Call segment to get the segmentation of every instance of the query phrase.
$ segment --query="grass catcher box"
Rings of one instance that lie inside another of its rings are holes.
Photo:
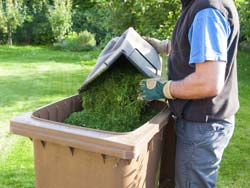
[[[129,28],[119,37],[113,38],[105,47],[101,53],[98,58],[95,66],[92,71],[84,82],[81,88],[79,89],[80,93],[85,90],[90,83],[101,74],[109,68],[120,58],[124,57],[135,67],[144,75],[147,77],[161,77],[162,67],[161,62],[159,56],[154,48],[147,42],[143,39],[141,37],[133,28]]]
[[[77,112],[82,110],[82,96],[78,94],[43,107],[33,112],[29,112],[11,120],[11,132],[31,138],[33,141],[34,149],[36,184],[36,188],[154,188],[157,183],[156,177],[160,159],[163,133],[163,128],[168,123],[168,119],[170,112],[165,108],[165,102],[155,101],[150,102],[151,107],[164,109],[160,113],[138,128],[130,132],[125,132],[121,133],[105,131],[70,125],[63,123],[66,118],[73,112]],[[84,95],[84,90],[90,82],[89,80],[93,80],[96,74],[92,72],[80,90]],[[130,62],[134,62],[134,58],[129,59],[129,55],[125,53],[122,49],[120,55],[127,57]],[[157,72],[154,68],[146,74],[141,70],[147,76],[153,72],[157,77]],[[93,70],[97,72],[99,74],[105,70],[97,68]],[[114,59],[108,62],[113,62],[120,56],[116,55]],[[135,34],[135,30],[128,29]],[[138,39],[143,40],[137,36]]]

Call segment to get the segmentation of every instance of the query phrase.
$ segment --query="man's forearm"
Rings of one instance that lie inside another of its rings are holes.
[[[172,81],[170,87],[170,91],[171,95],[175,98],[184,99],[196,99],[215,96],[219,94],[222,89],[224,85],[225,66],[226,62],[205,62],[207,63],[200,64],[196,66],[196,71],[193,73],[189,75],[182,80],[176,81]]]
[[[201,81],[196,75],[192,74],[193,75],[190,75],[184,79],[179,81],[172,81],[171,83],[170,90],[171,94],[174,98],[185,99],[197,99],[216,95],[216,93],[214,92]]]

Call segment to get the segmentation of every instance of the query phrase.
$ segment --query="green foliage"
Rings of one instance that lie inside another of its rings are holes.
[[[7,37],[5,33],[0,30],[0,45],[6,44],[7,42]]]
[[[83,30],[87,30],[95,34],[95,38],[98,45],[101,43],[106,42],[104,43],[108,42],[105,38],[110,35],[112,32],[112,30],[108,21],[108,17],[110,16],[110,9],[103,2],[95,3],[82,3],[78,2],[75,6],[73,10],[72,21],[73,22],[72,29],[74,31],[79,32]],[[84,2],[86,1],[82,1],[80,2]]]
[[[96,44],[95,37],[93,34],[85,30],[85,31],[79,33],[73,32],[69,33],[61,43],[56,43],[55,46],[65,50],[74,51],[87,51],[92,50],[94,49]]]
[[[119,59],[112,67],[102,74],[91,83],[88,89],[84,92],[82,96],[83,104],[83,111],[74,113],[64,122],[71,124],[92,128],[104,130],[122,132],[131,131],[140,126],[155,115],[156,111],[146,111],[145,102],[137,100],[137,91],[140,80],[144,78],[144,76],[126,60]]]
[[[19,27],[16,32],[14,37],[17,43],[30,44],[45,44],[52,43],[54,37],[52,31],[50,23],[48,20],[48,6],[49,0],[24,0],[24,3],[26,7],[27,18],[23,24],[22,27]]]
[[[247,47],[249,48],[250,46],[250,26],[249,22],[250,18],[250,10],[249,8],[250,4],[250,0],[235,0],[239,14],[240,20],[241,33],[240,34],[240,42],[242,42],[249,46]]]
[[[50,6],[49,9],[49,17],[48,19],[51,25],[52,30],[55,40],[61,42],[63,39],[66,33],[70,31],[72,22],[71,21],[72,17],[71,12],[72,4],[71,0],[54,0],[54,2],[53,6]]]
[[[23,4],[23,0],[0,0],[0,28],[3,32],[8,34],[8,44],[11,45],[12,45],[12,33],[15,32],[18,26],[21,26],[25,19],[25,7]]]
[[[110,16],[110,20],[109,22],[116,33],[121,33],[130,26],[134,27],[137,31],[143,35],[152,36],[157,38],[164,39],[170,36],[178,16],[180,12],[180,0],[171,0],[159,1],[151,0],[147,1],[123,0],[115,0],[109,2],[108,5],[110,8],[112,16]]]
[[[97,45],[102,47],[113,37],[121,34],[129,27],[133,27],[142,35],[155,37],[161,39],[170,38],[174,26],[180,12],[180,0],[149,0],[145,1],[137,0],[114,0],[110,1],[104,0],[20,0],[0,0],[0,43],[7,42],[7,38],[12,38],[13,33],[15,42],[21,43],[38,44],[51,43],[55,41],[62,41],[67,33],[73,31],[78,33],[84,30],[87,30],[95,35]],[[250,18],[250,9],[248,8],[250,4],[250,0],[235,0],[239,13],[241,25],[241,32],[240,37],[241,47],[244,43],[249,46],[250,36],[250,26],[248,22]],[[8,19],[11,27],[5,27]],[[8,9],[5,7],[14,7]]]

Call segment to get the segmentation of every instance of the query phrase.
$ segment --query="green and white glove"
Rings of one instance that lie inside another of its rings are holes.
[[[169,40],[159,40],[155,38],[147,37],[143,37],[144,39],[145,40],[154,47],[156,51],[160,54],[169,54],[171,50],[171,41]]]
[[[161,99],[167,98],[168,99],[174,99],[170,92],[170,86],[171,82],[161,78],[150,78],[152,79],[147,79],[141,80],[140,84],[139,93],[138,99],[143,100],[149,101]]]

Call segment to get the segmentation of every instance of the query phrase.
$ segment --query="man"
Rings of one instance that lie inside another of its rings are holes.
[[[176,119],[176,134],[177,138],[176,153],[176,176],[175,180],[176,188],[212,188],[216,187],[216,182],[219,166],[223,152],[229,141],[233,133],[235,120],[234,116],[239,107],[238,94],[236,59],[237,49],[239,34],[239,18],[233,0],[182,0],[182,11],[172,35],[171,45],[167,40],[161,41],[151,38],[146,38],[147,41],[152,44],[159,53],[169,53],[168,68],[168,81],[159,78],[142,80],[140,84],[140,93],[139,97],[145,100],[154,100],[164,98],[168,99],[169,107]]]

